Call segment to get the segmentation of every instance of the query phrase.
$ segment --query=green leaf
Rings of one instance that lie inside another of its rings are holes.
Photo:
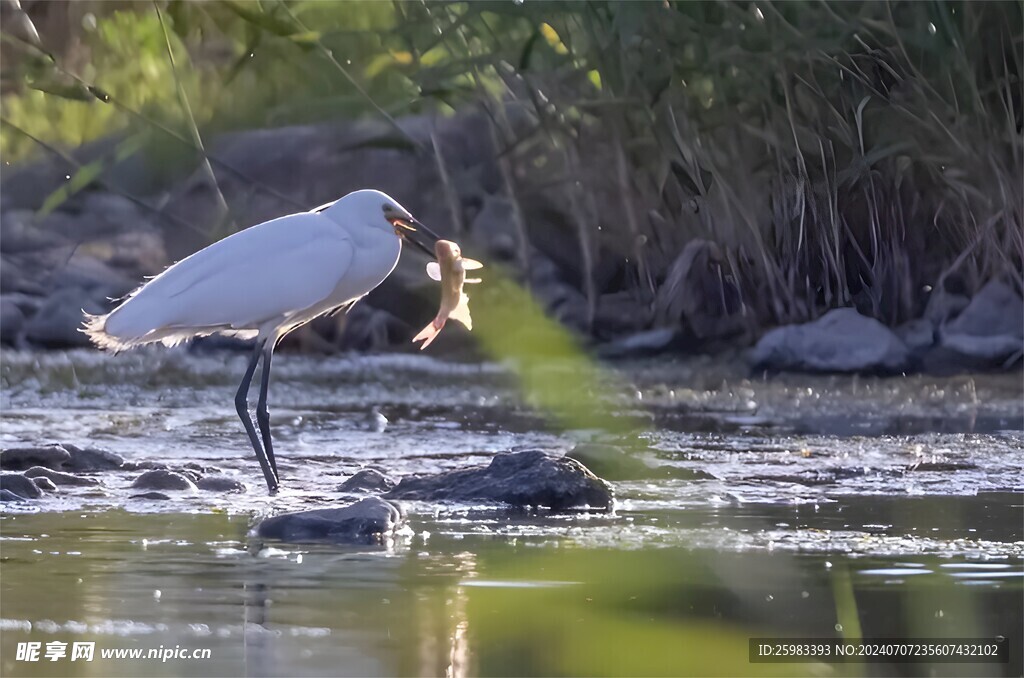
[[[105,156],[78,168],[68,181],[48,196],[36,214],[36,218],[42,218],[54,211],[74,195],[90,185],[94,180],[98,178],[107,167],[117,165],[138,151],[143,146],[143,138],[141,134],[128,138],[117,145],[112,158]]]
[[[320,31],[307,31],[286,36],[292,41],[299,44],[310,45],[316,45],[320,40],[322,35]]]
[[[519,61],[519,71],[525,71],[529,69],[529,64],[534,46],[541,34],[539,29],[535,28],[532,34],[524,46]]]
[[[44,82],[30,82],[26,84],[32,89],[63,98],[72,100],[83,101],[93,101],[94,97],[90,91],[83,85],[76,83],[69,84],[56,82]]]
[[[167,13],[171,21],[171,25],[174,32],[183,40],[187,39],[191,26],[188,17],[188,8],[183,0],[170,0],[167,7]]]
[[[238,75],[245,66],[252,60],[252,56],[262,41],[263,31],[253,30],[251,35],[244,47],[242,54],[235,60],[225,76],[224,85],[229,85]]]
[[[71,177],[68,181],[48,196],[36,214],[37,218],[43,218],[55,210],[74,195],[94,181],[102,172],[105,166],[105,161],[101,158],[91,163],[81,166]]]

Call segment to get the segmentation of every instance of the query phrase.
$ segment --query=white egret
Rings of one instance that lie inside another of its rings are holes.
[[[155,341],[171,347],[191,338],[218,333],[256,340],[255,348],[235,398],[235,406],[261,466],[270,493],[278,491],[279,479],[272,444],[267,398],[272,354],[276,343],[288,332],[326,313],[351,306],[377,286],[396,268],[404,238],[433,258],[433,249],[417,239],[421,231],[436,242],[439,238],[388,195],[375,190],[359,190],[309,212],[280,217],[242,230],[181,260],[141,286],[109,314],[97,316],[87,314],[83,330],[97,346],[116,352]],[[259,359],[263,360],[262,380],[256,414],[262,445],[249,414],[247,396]]]

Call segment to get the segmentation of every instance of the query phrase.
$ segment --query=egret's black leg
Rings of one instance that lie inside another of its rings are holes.
[[[265,451],[274,474],[279,479],[273,447],[270,426],[270,417],[267,402],[272,356],[274,345],[269,340],[263,351],[263,361],[261,385],[256,414],[256,418],[262,438]]]
[[[268,486],[268,490],[272,494],[278,490],[278,480],[270,465],[256,432],[251,418],[248,411],[247,400],[248,391],[263,349],[263,344],[259,342],[256,346],[241,383],[235,397],[236,411],[241,419],[260,464]]]

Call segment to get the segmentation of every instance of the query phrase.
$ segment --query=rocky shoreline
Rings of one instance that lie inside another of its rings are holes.
[[[692,239],[673,262],[655,299],[645,305],[608,281],[622,277],[607,244],[598,243],[594,275],[599,282],[592,309],[583,289],[580,258],[567,208],[545,195],[534,195],[518,208],[529,225],[529,244],[521,248],[515,205],[507,198],[485,119],[479,113],[463,113],[450,118],[408,117],[400,122],[410,137],[426,143],[436,140],[446,159],[445,172],[390,140],[394,133],[385,123],[365,121],[226,133],[210,141],[216,185],[200,170],[170,183],[150,152],[115,160],[120,138],[104,139],[82,147],[66,158],[55,157],[4,171],[0,199],[0,340],[6,346],[43,349],[87,346],[87,338],[78,331],[83,312],[102,313],[146,277],[237,228],[327,202],[353,189],[372,185],[398,197],[418,216],[446,236],[465,242],[468,253],[515,271],[549,315],[594,344],[599,355],[610,359],[666,353],[696,353],[751,346],[748,363],[756,371],[899,373],[922,371],[940,373],[1008,368],[1020,364],[1024,345],[1024,305],[1017,281],[995,278],[971,297],[955,275],[946,276],[932,292],[921,317],[891,329],[851,308],[835,308],[812,322],[770,329],[757,339],[726,298],[716,273],[717,247],[706,240]],[[293,349],[331,352],[339,350],[410,351],[409,338],[430,317],[436,291],[422,273],[422,261],[406,256],[393,276],[346,316],[320,319],[288,338]],[[51,210],[47,199],[83,166],[98,167],[95,179]],[[438,344],[440,351],[467,351],[473,341],[456,330]],[[238,342],[213,338],[198,342],[199,346],[238,347]]]

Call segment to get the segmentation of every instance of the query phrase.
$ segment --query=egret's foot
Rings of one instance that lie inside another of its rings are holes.
[[[268,494],[273,496],[279,493],[280,487],[280,483],[276,478],[272,478],[268,476],[264,479],[266,479],[268,490]]]

